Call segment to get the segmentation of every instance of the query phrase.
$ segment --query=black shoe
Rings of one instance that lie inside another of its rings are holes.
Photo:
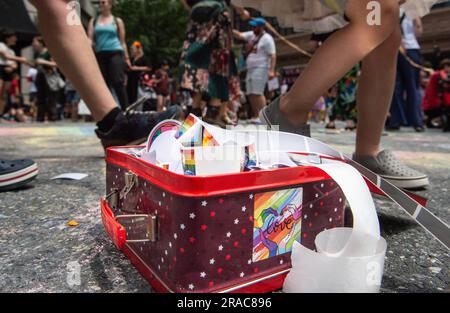
[[[416,126],[418,127],[414,127],[415,131],[419,133],[424,132],[425,132],[425,128],[422,126]]]
[[[5,191],[13,190],[21,187],[25,185],[34,179],[35,179],[38,174],[38,168],[36,163],[33,160],[26,159],[22,160],[14,160],[10,161],[6,160],[0,160],[0,192]]]
[[[203,120],[207,123],[222,128],[226,128],[226,123],[222,120],[221,111],[221,107],[211,106],[213,105],[209,105],[208,104],[206,113]]]
[[[385,127],[386,131],[398,131],[400,130],[400,126],[387,126]]]
[[[112,146],[138,145],[146,141],[149,134],[154,127],[161,122],[168,119],[179,119],[182,114],[182,108],[174,105],[169,107],[165,112],[144,112],[129,110],[126,111],[117,115],[114,126],[107,132],[103,132],[97,129],[95,131],[102,144],[105,149]]]

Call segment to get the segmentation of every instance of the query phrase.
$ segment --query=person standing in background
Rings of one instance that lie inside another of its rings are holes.
[[[50,87],[48,83],[47,76],[57,70],[57,65],[52,59],[50,54],[42,37],[38,36],[33,39],[32,46],[36,54],[35,66],[36,66],[38,72],[36,76],[37,98],[37,109],[38,107],[37,118],[37,122],[44,122],[47,115],[48,121],[55,121],[57,118],[56,106],[57,96],[57,91],[53,90]]]
[[[4,113],[5,107],[7,103],[8,98],[7,93],[10,88],[11,82],[13,78],[14,74],[17,70],[18,66],[17,62],[27,63],[26,59],[22,57],[17,57],[14,50],[11,48],[15,46],[17,41],[17,37],[14,31],[10,29],[2,29],[0,32],[0,116]]]
[[[31,115],[33,122],[36,118],[37,98],[37,94],[36,79],[38,72],[36,68],[30,67],[27,73],[26,78],[29,85],[29,102],[31,106],[30,110],[29,114]]]
[[[450,59],[444,59],[441,63],[440,69],[431,75],[425,94],[422,105],[427,118],[427,127],[435,127],[434,120],[440,118],[440,123],[444,132],[450,132]]]
[[[127,92],[129,103],[133,103],[137,101],[138,97],[138,92],[139,82],[143,73],[152,71],[150,66],[149,68],[148,62],[145,57],[142,45],[139,41],[134,41],[130,48],[131,60],[131,66],[128,71]]]
[[[207,102],[207,111],[204,117],[206,122],[224,127],[228,124],[232,124],[226,113],[226,106],[236,91],[232,83],[234,77],[238,75],[236,62],[232,48],[233,38],[230,12],[233,8],[243,19],[248,19],[249,13],[241,7],[233,5],[230,0],[205,1],[199,0],[181,0],[182,4],[191,12],[191,19],[189,24],[180,59],[180,85],[183,90],[190,92],[193,100],[192,113],[202,118],[203,114],[202,102]]]
[[[125,24],[120,18],[113,16],[112,11],[115,0],[99,0],[101,14],[97,17],[91,20],[88,27],[88,35],[95,49],[97,60],[104,78],[108,87],[114,91],[122,109],[126,109],[129,104],[125,85],[126,71],[127,67],[131,67],[131,62],[128,53],[127,45],[125,40],[126,36]]]
[[[78,120],[78,106],[81,99],[80,96],[73,85],[70,80],[67,79],[66,82],[65,90],[66,98],[66,112],[70,115],[72,123],[73,122],[77,122]]]
[[[234,35],[239,39],[243,40],[248,43],[245,49],[247,75],[246,78],[246,90],[252,110],[251,122],[259,123],[258,116],[260,112],[267,104],[267,100],[264,94],[268,81],[276,77],[275,66],[276,68],[276,47],[274,39],[270,34],[266,32],[265,27],[266,22],[264,18],[254,18],[249,23],[254,30],[242,33],[235,30]]]
[[[157,95],[157,111],[160,112],[165,110],[167,103],[169,99],[170,86],[171,80],[169,74],[170,65],[167,61],[163,61],[160,68],[155,72],[155,81],[154,79],[155,87],[155,91]]]
[[[412,126],[418,132],[422,132],[425,130],[423,126],[423,114],[421,106],[420,85],[420,69],[411,64],[408,58],[417,64],[421,64],[421,58],[420,47],[417,38],[421,36],[423,29],[421,19],[417,18],[413,20],[408,18],[402,10],[401,15],[402,45],[401,49],[403,52],[398,54],[397,74],[394,95],[390,111],[391,114],[387,130],[399,130],[401,126],[406,125]]]

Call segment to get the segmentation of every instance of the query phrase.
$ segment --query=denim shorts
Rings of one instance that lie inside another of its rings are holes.
[[[246,85],[246,94],[249,95],[251,94],[256,95],[264,95],[265,88],[267,84],[268,80],[269,71],[268,68],[255,68],[251,69],[247,69]]]
[[[71,91],[67,91],[66,98],[66,102],[70,104],[79,102],[80,100],[80,96],[77,91],[69,90]]]

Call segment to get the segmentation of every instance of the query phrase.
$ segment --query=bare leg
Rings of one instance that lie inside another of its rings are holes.
[[[164,110],[165,106],[165,97],[162,95],[158,95],[157,98],[157,110],[158,112],[162,112]]]
[[[252,94],[250,95],[249,96],[249,101],[251,105],[252,111],[252,118],[257,118],[259,114],[259,113],[266,105],[266,99],[264,95],[258,95]]]
[[[354,65],[365,57],[387,39],[391,35],[398,23],[399,9],[398,0],[380,0],[382,17],[382,23],[378,26],[372,26],[367,23],[367,15],[371,12],[367,11],[367,3],[371,0],[349,0],[346,9],[346,13],[350,20],[350,24],[334,34],[319,48],[310,62],[289,93],[281,99],[281,110],[291,123],[300,125],[307,122],[308,113],[312,106],[325,91],[349,71]]]
[[[45,39],[49,49],[62,72],[67,76],[79,92],[89,108],[95,120],[99,121],[116,107],[114,100],[102,77],[90,43],[82,26],[69,25],[66,20],[68,12],[66,5],[69,1],[61,0],[31,0],[30,2],[37,8],[39,15],[39,23],[40,29]]]
[[[398,49],[400,45],[401,34],[399,26],[385,42],[369,54],[362,62],[362,72],[360,80],[357,99],[358,107],[358,124],[356,148],[356,156],[376,156],[379,152],[381,136],[394,92],[395,84],[397,57]]]
[[[4,112],[2,111],[4,111],[6,104],[6,100],[5,96],[6,90],[5,86],[6,82],[0,79],[0,117]]]
[[[4,113],[8,113],[3,111],[5,110],[8,99],[8,91],[10,88],[11,84],[12,83],[7,81],[3,81],[2,80],[3,84],[0,84],[0,115],[2,115]]]

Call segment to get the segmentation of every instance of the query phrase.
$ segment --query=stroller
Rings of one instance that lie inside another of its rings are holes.
[[[146,98],[146,101],[142,103],[142,111],[156,111],[157,101],[157,95],[154,89],[154,79],[155,77],[150,74],[143,74],[140,79],[138,90],[138,98]]]

